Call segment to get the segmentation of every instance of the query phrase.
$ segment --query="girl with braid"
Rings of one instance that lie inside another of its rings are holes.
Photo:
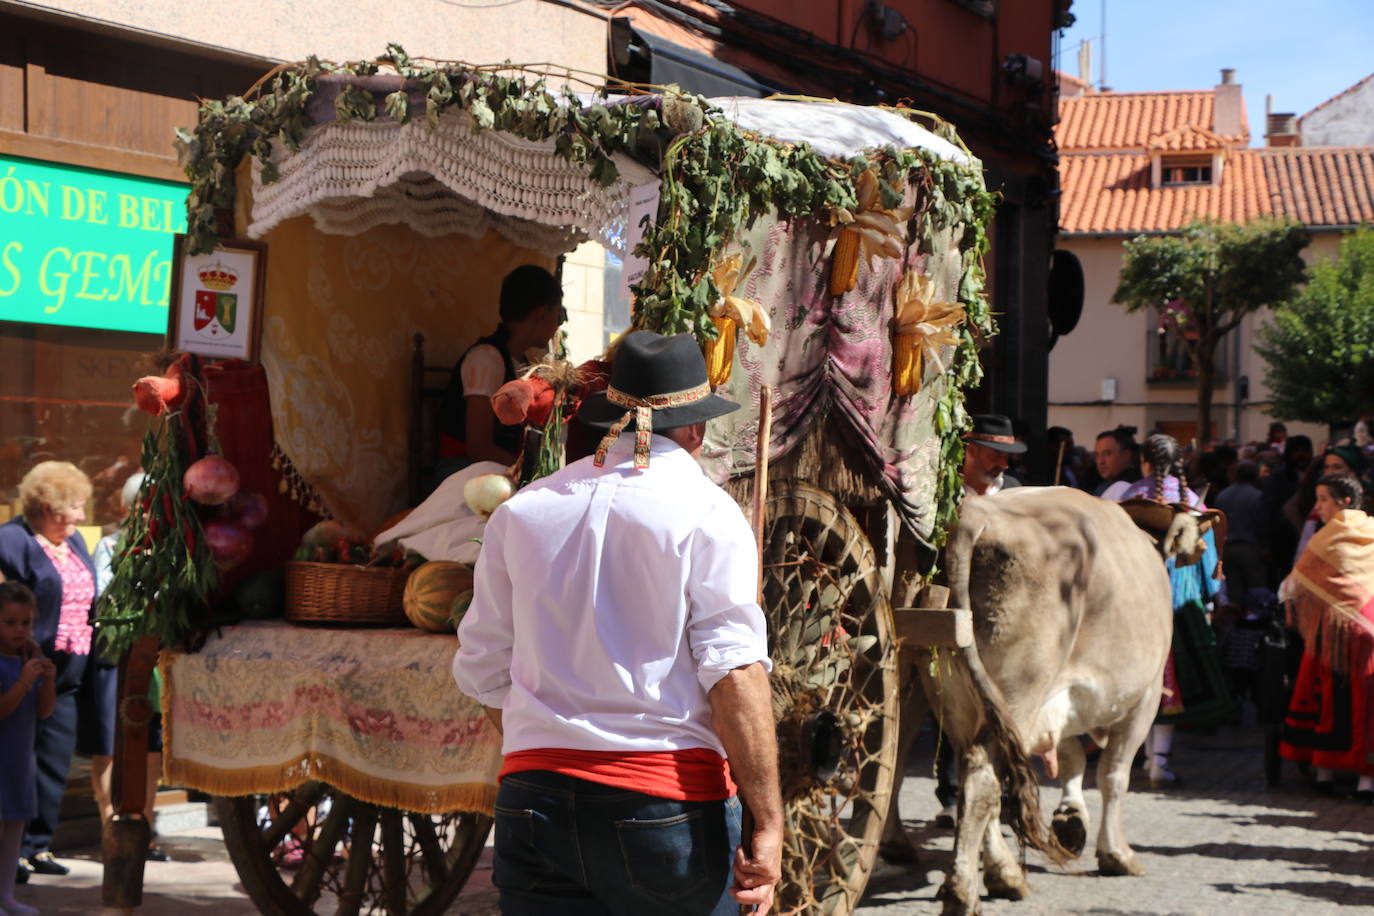
[[[1175,725],[1180,723],[1203,726],[1216,725],[1232,713],[1233,703],[1206,609],[1223,587],[1217,578],[1219,555],[1213,534],[1209,530],[1204,537],[1206,548],[1202,558],[1195,564],[1179,567],[1173,558],[1166,560],[1171,586],[1174,611],[1173,643],[1164,674],[1164,690],[1160,710],[1146,747],[1151,785],[1155,788],[1179,788],[1182,783],[1168,767]],[[1179,443],[1171,436],[1154,433],[1145,440],[1141,464],[1143,477],[1127,489],[1121,499],[1143,497],[1171,504],[1180,502],[1197,509],[1205,509],[1196,493],[1188,488]]]

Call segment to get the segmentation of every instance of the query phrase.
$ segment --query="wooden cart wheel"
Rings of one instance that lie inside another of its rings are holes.
[[[891,791],[897,754],[898,688],[897,656],[891,610],[872,546],[850,512],[828,494],[803,483],[780,483],[768,500],[764,553],[764,609],[768,619],[775,717],[778,731],[781,784],[787,819],[778,913],[847,914],[858,904],[874,862]]]
[[[382,807],[361,802],[324,783],[310,782],[291,792],[268,796],[220,797],[214,802],[227,848],[245,890],[260,912],[272,916],[308,916],[320,910],[344,916],[383,914],[390,916],[436,916],[446,911],[470,875],[483,848],[492,823],[490,816],[464,812],[430,815]]]

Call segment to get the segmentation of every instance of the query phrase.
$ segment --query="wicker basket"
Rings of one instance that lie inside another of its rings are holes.
[[[294,622],[332,624],[342,626],[365,625],[389,625],[408,626],[409,622],[403,610],[403,595],[406,582],[411,570],[313,562],[292,561],[286,564],[286,619]]]

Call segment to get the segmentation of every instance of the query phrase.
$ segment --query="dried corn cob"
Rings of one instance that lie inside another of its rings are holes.
[[[839,296],[853,289],[857,282],[860,253],[861,237],[858,231],[846,227],[839,231],[832,254],[829,291],[832,296]]]
[[[894,388],[897,395],[904,396],[915,394],[920,390],[924,365],[923,350],[923,335],[918,333],[897,333],[893,343],[894,356]]]
[[[737,323],[732,317],[713,317],[712,320],[716,327],[719,336],[707,344],[705,354],[708,372],[708,380],[711,386],[716,387],[725,383],[730,377],[736,343]]]

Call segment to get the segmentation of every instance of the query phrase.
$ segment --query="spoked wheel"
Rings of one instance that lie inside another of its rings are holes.
[[[892,615],[872,546],[852,515],[829,494],[801,483],[779,485],[768,501],[764,554],[764,609],[768,619],[782,790],[787,819],[778,911],[785,914],[847,914],[858,904],[875,859],[892,786],[897,753],[899,684]]]
[[[245,889],[260,912],[272,916],[307,916],[318,911],[347,916],[382,913],[388,916],[436,916],[446,911],[471,873],[484,846],[492,821],[489,816],[464,812],[430,815],[376,806],[359,801],[323,783],[310,782],[291,792],[269,796],[219,797],[215,802],[227,849]]]

